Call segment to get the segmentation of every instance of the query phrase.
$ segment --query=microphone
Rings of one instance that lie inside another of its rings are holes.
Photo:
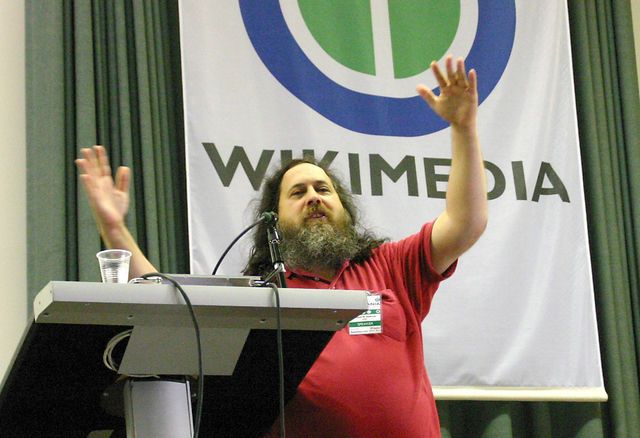
[[[268,212],[263,212],[260,216],[260,221],[267,225],[275,224],[277,222],[278,218],[277,214],[274,212],[266,211]]]
[[[280,237],[276,227],[276,225],[278,218],[277,214],[273,212],[263,212],[260,217],[268,227],[267,228],[267,239],[270,253],[271,261],[275,270],[273,274],[277,274],[277,276],[279,287],[283,288],[287,287],[285,274],[286,270],[280,250],[279,246],[280,242]]]

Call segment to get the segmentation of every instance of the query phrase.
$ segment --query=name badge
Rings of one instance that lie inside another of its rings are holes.
[[[349,322],[349,335],[378,334],[382,333],[382,316],[381,301],[382,299],[380,294],[371,294],[367,296],[368,306],[368,310],[363,313]]]

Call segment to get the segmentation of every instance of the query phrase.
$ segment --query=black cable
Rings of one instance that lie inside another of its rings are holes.
[[[165,274],[155,272],[142,275],[141,277],[146,279],[150,277],[160,277],[172,283],[182,296],[187,306],[191,316],[196,336],[197,343],[198,363],[198,399],[196,407],[196,415],[194,421],[194,438],[198,437],[202,415],[203,405],[204,379],[202,353],[202,347],[200,335],[200,330],[194,310],[190,300],[181,286],[176,280]]]
[[[280,436],[283,438],[286,436],[284,415],[285,405],[284,376],[284,365],[282,339],[281,314],[280,300],[278,286],[270,282],[264,285],[271,287],[274,292],[276,300],[277,320],[277,328],[276,333],[279,376],[279,393],[280,415],[280,427],[281,431]],[[264,212],[257,221],[246,228],[235,238],[231,242],[224,251],[212,271],[212,275],[216,275],[217,271],[223,260],[233,246],[236,244],[239,239],[256,226],[263,222],[268,224],[277,222],[277,215],[272,212]],[[283,283],[286,288],[286,281]]]
[[[278,287],[273,283],[266,283],[274,292],[276,300],[277,320],[277,328],[276,332],[279,376],[279,391],[280,413],[280,429],[281,431],[280,436],[284,438],[286,433],[285,430],[285,401],[284,378],[284,367],[283,352],[282,339],[281,316],[280,300]]]
[[[224,251],[215,266],[213,270],[211,275],[216,275],[218,269],[223,260],[227,254],[237,241],[253,228],[265,220],[262,216],[259,220],[255,222],[242,231],[228,246]]]

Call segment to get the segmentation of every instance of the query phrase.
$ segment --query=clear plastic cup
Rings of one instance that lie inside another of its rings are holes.
[[[99,261],[100,269],[103,283],[127,283],[129,275],[129,268],[131,253],[130,251],[119,249],[108,249],[97,253],[96,255]]]

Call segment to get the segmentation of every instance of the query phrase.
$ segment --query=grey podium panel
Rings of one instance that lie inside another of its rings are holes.
[[[194,328],[190,327],[165,327],[135,326],[129,340],[126,351],[119,368],[120,373],[128,375],[144,375],[153,374],[176,375],[198,375],[198,366],[197,345]],[[231,375],[250,331],[249,329],[227,328],[205,328],[200,330],[203,360],[203,370],[205,375]]]
[[[171,284],[109,284],[86,282],[65,282],[53,281],[40,291],[34,301],[35,322],[48,323],[183,327],[191,327],[192,323],[182,298]],[[201,286],[184,285],[184,289],[193,305],[201,327],[272,329],[276,327],[275,298],[272,289],[267,287]],[[282,329],[324,330],[335,331],[341,329],[350,320],[367,309],[366,292],[322,289],[304,289],[286,288],[280,290]]]

